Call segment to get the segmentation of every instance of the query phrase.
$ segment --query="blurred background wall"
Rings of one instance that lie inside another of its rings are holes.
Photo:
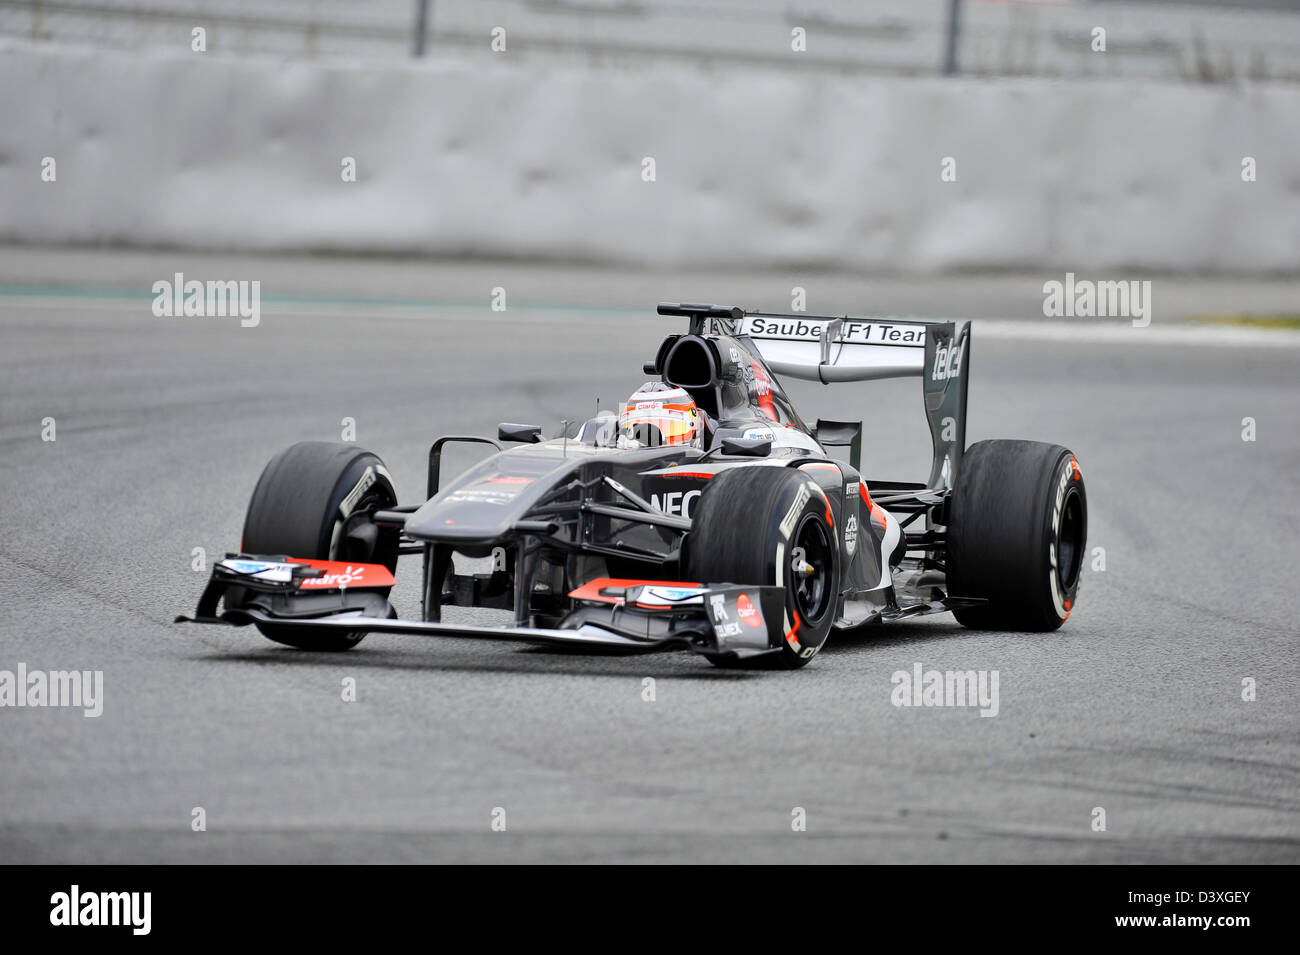
[[[914,75],[933,74],[946,51],[952,0],[426,0],[423,39],[427,55],[485,60],[493,55],[484,38],[494,26],[507,29],[512,59],[540,66],[559,64],[636,69],[659,62],[706,69],[739,68],[809,69]],[[1300,81],[1300,34],[1295,26],[1300,0],[967,0],[959,5],[960,68],[968,75],[1138,77],[1200,82],[1246,78]],[[254,52],[291,56],[393,59],[413,51],[421,0],[0,0],[0,35],[138,49],[165,49],[187,44],[194,24],[209,28],[209,52],[236,55]],[[790,57],[790,29],[803,26],[813,38],[804,56]],[[1107,27],[1111,56],[1094,56],[1090,46],[1092,28]]]
[[[325,250],[712,266],[776,266],[893,272],[1030,268],[1138,268],[1184,272],[1295,273],[1300,256],[1300,2],[1278,0],[1245,3],[748,0],[428,0],[326,0],[0,0],[0,241],[262,250]],[[42,181],[46,157],[57,161],[57,181]],[[348,158],[356,161],[355,183],[340,174]],[[192,49],[195,28],[202,28],[205,50]]]

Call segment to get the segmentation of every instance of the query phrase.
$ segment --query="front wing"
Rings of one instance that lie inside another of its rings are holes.
[[[778,653],[787,636],[781,630],[784,606],[784,588],[776,587],[601,579],[590,582],[572,593],[579,606],[555,627],[495,626],[399,619],[384,595],[394,581],[387,568],[377,565],[351,565],[277,557],[232,555],[217,563],[193,616],[177,616],[177,623],[292,626],[296,636],[318,632],[388,633],[502,640],[554,647],[621,653],[644,653],[673,649],[746,658]]]

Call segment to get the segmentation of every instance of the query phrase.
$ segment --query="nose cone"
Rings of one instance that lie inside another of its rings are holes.
[[[581,467],[582,458],[572,453],[575,449],[571,440],[567,450],[559,444],[542,443],[499,453],[467,471],[431,499],[407,520],[405,530],[408,536],[418,539],[481,542],[501,538],[567,471]]]

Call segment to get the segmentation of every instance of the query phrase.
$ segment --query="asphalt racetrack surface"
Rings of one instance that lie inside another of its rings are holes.
[[[339,440],[343,418],[355,418],[356,442],[385,458],[405,502],[420,498],[428,444],[441,433],[493,433],[500,420],[557,425],[625,399],[643,379],[640,366],[681,322],[653,316],[655,300],[705,300],[787,310],[789,278],[685,275],[654,281],[573,268],[566,288],[534,266],[430,267],[340,260],[239,271],[199,258],[9,252],[0,290],[0,452],[5,486],[0,548],[0,670],[102,670],[103,715],[92,719],[71,708],[0,708],[0,860],[8,862],[582,861],[1053,862],[1300,862],[1300,691],[1297,682],[1296,571],[1300,533],[1300,394],[1294,332],[1180,338],[1176,323],[1138,330],[1119,322],[1095,343],[1085,319],[1060,336],[1032,332],[1054,321],[1031,313],[1043,279],[915,283],[920,314],[974,317],[968,438],[1020,437],[1061,442],[1076,452],[1089,489],[1089,556],[1077,607],[1062,631],[1046,635],[967,631],[946,616],[867,630],[833,641],[805,670],[785,673],[726,673],[689,654],[634,657],[559,654],[497,642],[373,635],[347,655],[291,651],[244,629],[173,625],[173,615],[192,611],[207,574],[191,569],[195,547],[211,559],[238,545],[245,502],[266,459],[297,439]],[[919,381],[790,388],[805,417],[867,418],[867,476],[922,480],[928,455]],[[179,265],[197,278],[267,277],[258,327],[223,318],[155,318],[148,287]],[[924,669],[999,671],[999,709],[894,707],[892,673]],[[810,311],[873,311],[871,295],[815,277],[806,279]],[[400,571],[394,602],[405,615],[418,614],[418,562]],[[508,289],[506,312],[487,308],[492,286]],[[891,284],[889,308],[906,307],[906,283]],[[55,418],[55,441],[42,441],[43,418]],[[1255,419],[1256,441],[1242,441],[1245,417]],[[343,701],[344,679],[355,679],[356,702]],[[201,806],[207,831],[191,829]]]

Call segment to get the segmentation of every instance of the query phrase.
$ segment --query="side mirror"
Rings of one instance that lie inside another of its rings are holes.
[[[735,456],[758,457],[765,457],[769,455],[772,448],[771,440],[748,439],[732,437],[723,438],[721,446],[722,455]]]
[[[526,443],[536,443],[541,441],[541,426],[515,423],[500,423],[498,427],[498,440],[502,441]]]

